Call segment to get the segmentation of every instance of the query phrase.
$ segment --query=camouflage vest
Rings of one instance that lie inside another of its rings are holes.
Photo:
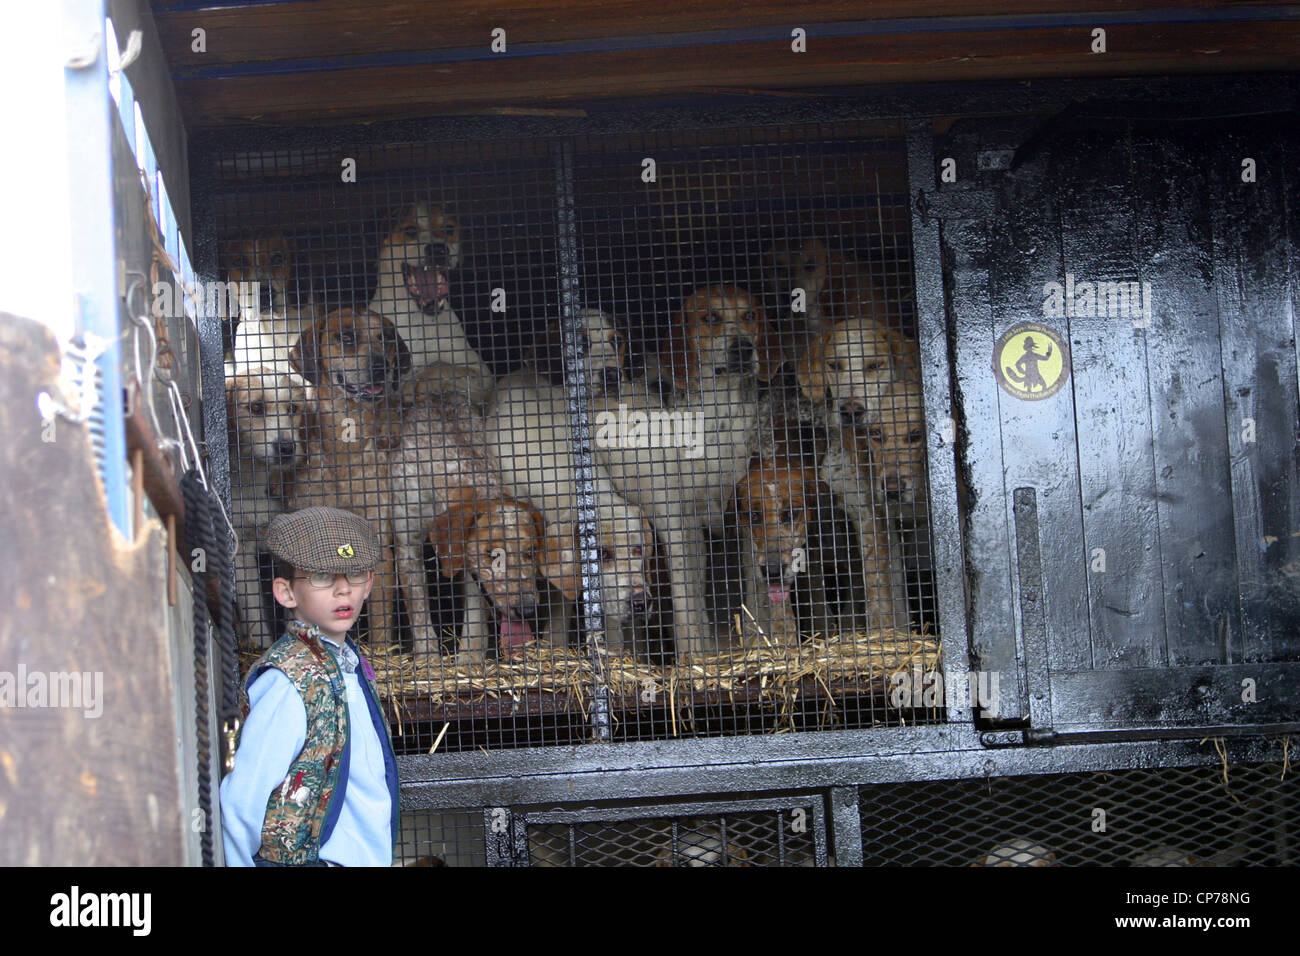
[[[306,709],[305,745],[290,766],[282,784],[269,795],[262,831],[261,859],[283,865],[317,864],[321,846],[328,841],[340,812],[347,781],[338,789],[350,733],[348,704],[343,672],[332,650],[322,645],[319,630],[295,620],[289,624],[286,632],[252,667],[240,691],[240,710],[245,719],[249,711],[247,688],[267,669],[279,669],[297,689]],[[370,666],[362,659],[361,673],[372,701],[379,701]],[[386,727],[382,743],[392,752],[391,736]],[[398,807],[392,807],[395,848]]]

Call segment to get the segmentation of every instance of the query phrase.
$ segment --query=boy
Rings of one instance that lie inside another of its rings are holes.
[[[276,517],[269,527],[267,543],[276,563],[274,595],[279,604],[295,611],[284,635],[252,666],[245,685],[247,708],[234,768],[220,786],[226,863],[233,866],[391,866],[398,823],[399,799],[396,764],[387,726],[379,706],[373,671],[347,636],[371,590],[380,547],[366,520],[342,509],[314,507]]]

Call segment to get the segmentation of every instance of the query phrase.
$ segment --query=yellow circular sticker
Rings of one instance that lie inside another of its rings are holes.
[[[1011,327],[1000,337],[994,349],[993,366],[996,378],[1003,389],[1016,398],[1024,400],[1041,400],[1056,394],[1063,386],[1068,376],[1069,362],[1068,349],[1063,339],[1054,329],[1036,322],[1024,322]]]
[[[336,550],[338,555],[342,557],[349,558],[354,556],[354,550],[350,544],[346,544],[339,546]]]

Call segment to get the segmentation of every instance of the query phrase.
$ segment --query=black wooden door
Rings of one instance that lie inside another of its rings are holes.
[[[1035,732],[1159,731],[1280,724],[1300,719],[1300,481],[1297,471],[1298,390],[1296,336],[1300,161],[1286,123],[1268,116],[1248,121],[1134,120],[1115,113],[1035,131],[1027,120],[984,119],[959,123],[937,140],[938,174],[950,177],[917,201],[940,219],[962,478],[965,482],[964,535],[972,648],[976,665],[1002,674],[1001,719],[1028,721]]]

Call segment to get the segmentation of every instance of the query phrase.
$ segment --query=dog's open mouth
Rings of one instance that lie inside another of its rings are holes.
[[[449,283],[445,273],[436,267],[428,265],[415,266],[405,261],[402,266],[404,280],[408,293],[417,303],[423,311],[437,308],[445,301],[449,293]]]
[[[336,379],[337,384],[348,394],[354,397],[369,400],[377,400],[383,397],[386,391],[386,386],[383,382],[367,385],[357,385],[346,382],[340,374]]]

